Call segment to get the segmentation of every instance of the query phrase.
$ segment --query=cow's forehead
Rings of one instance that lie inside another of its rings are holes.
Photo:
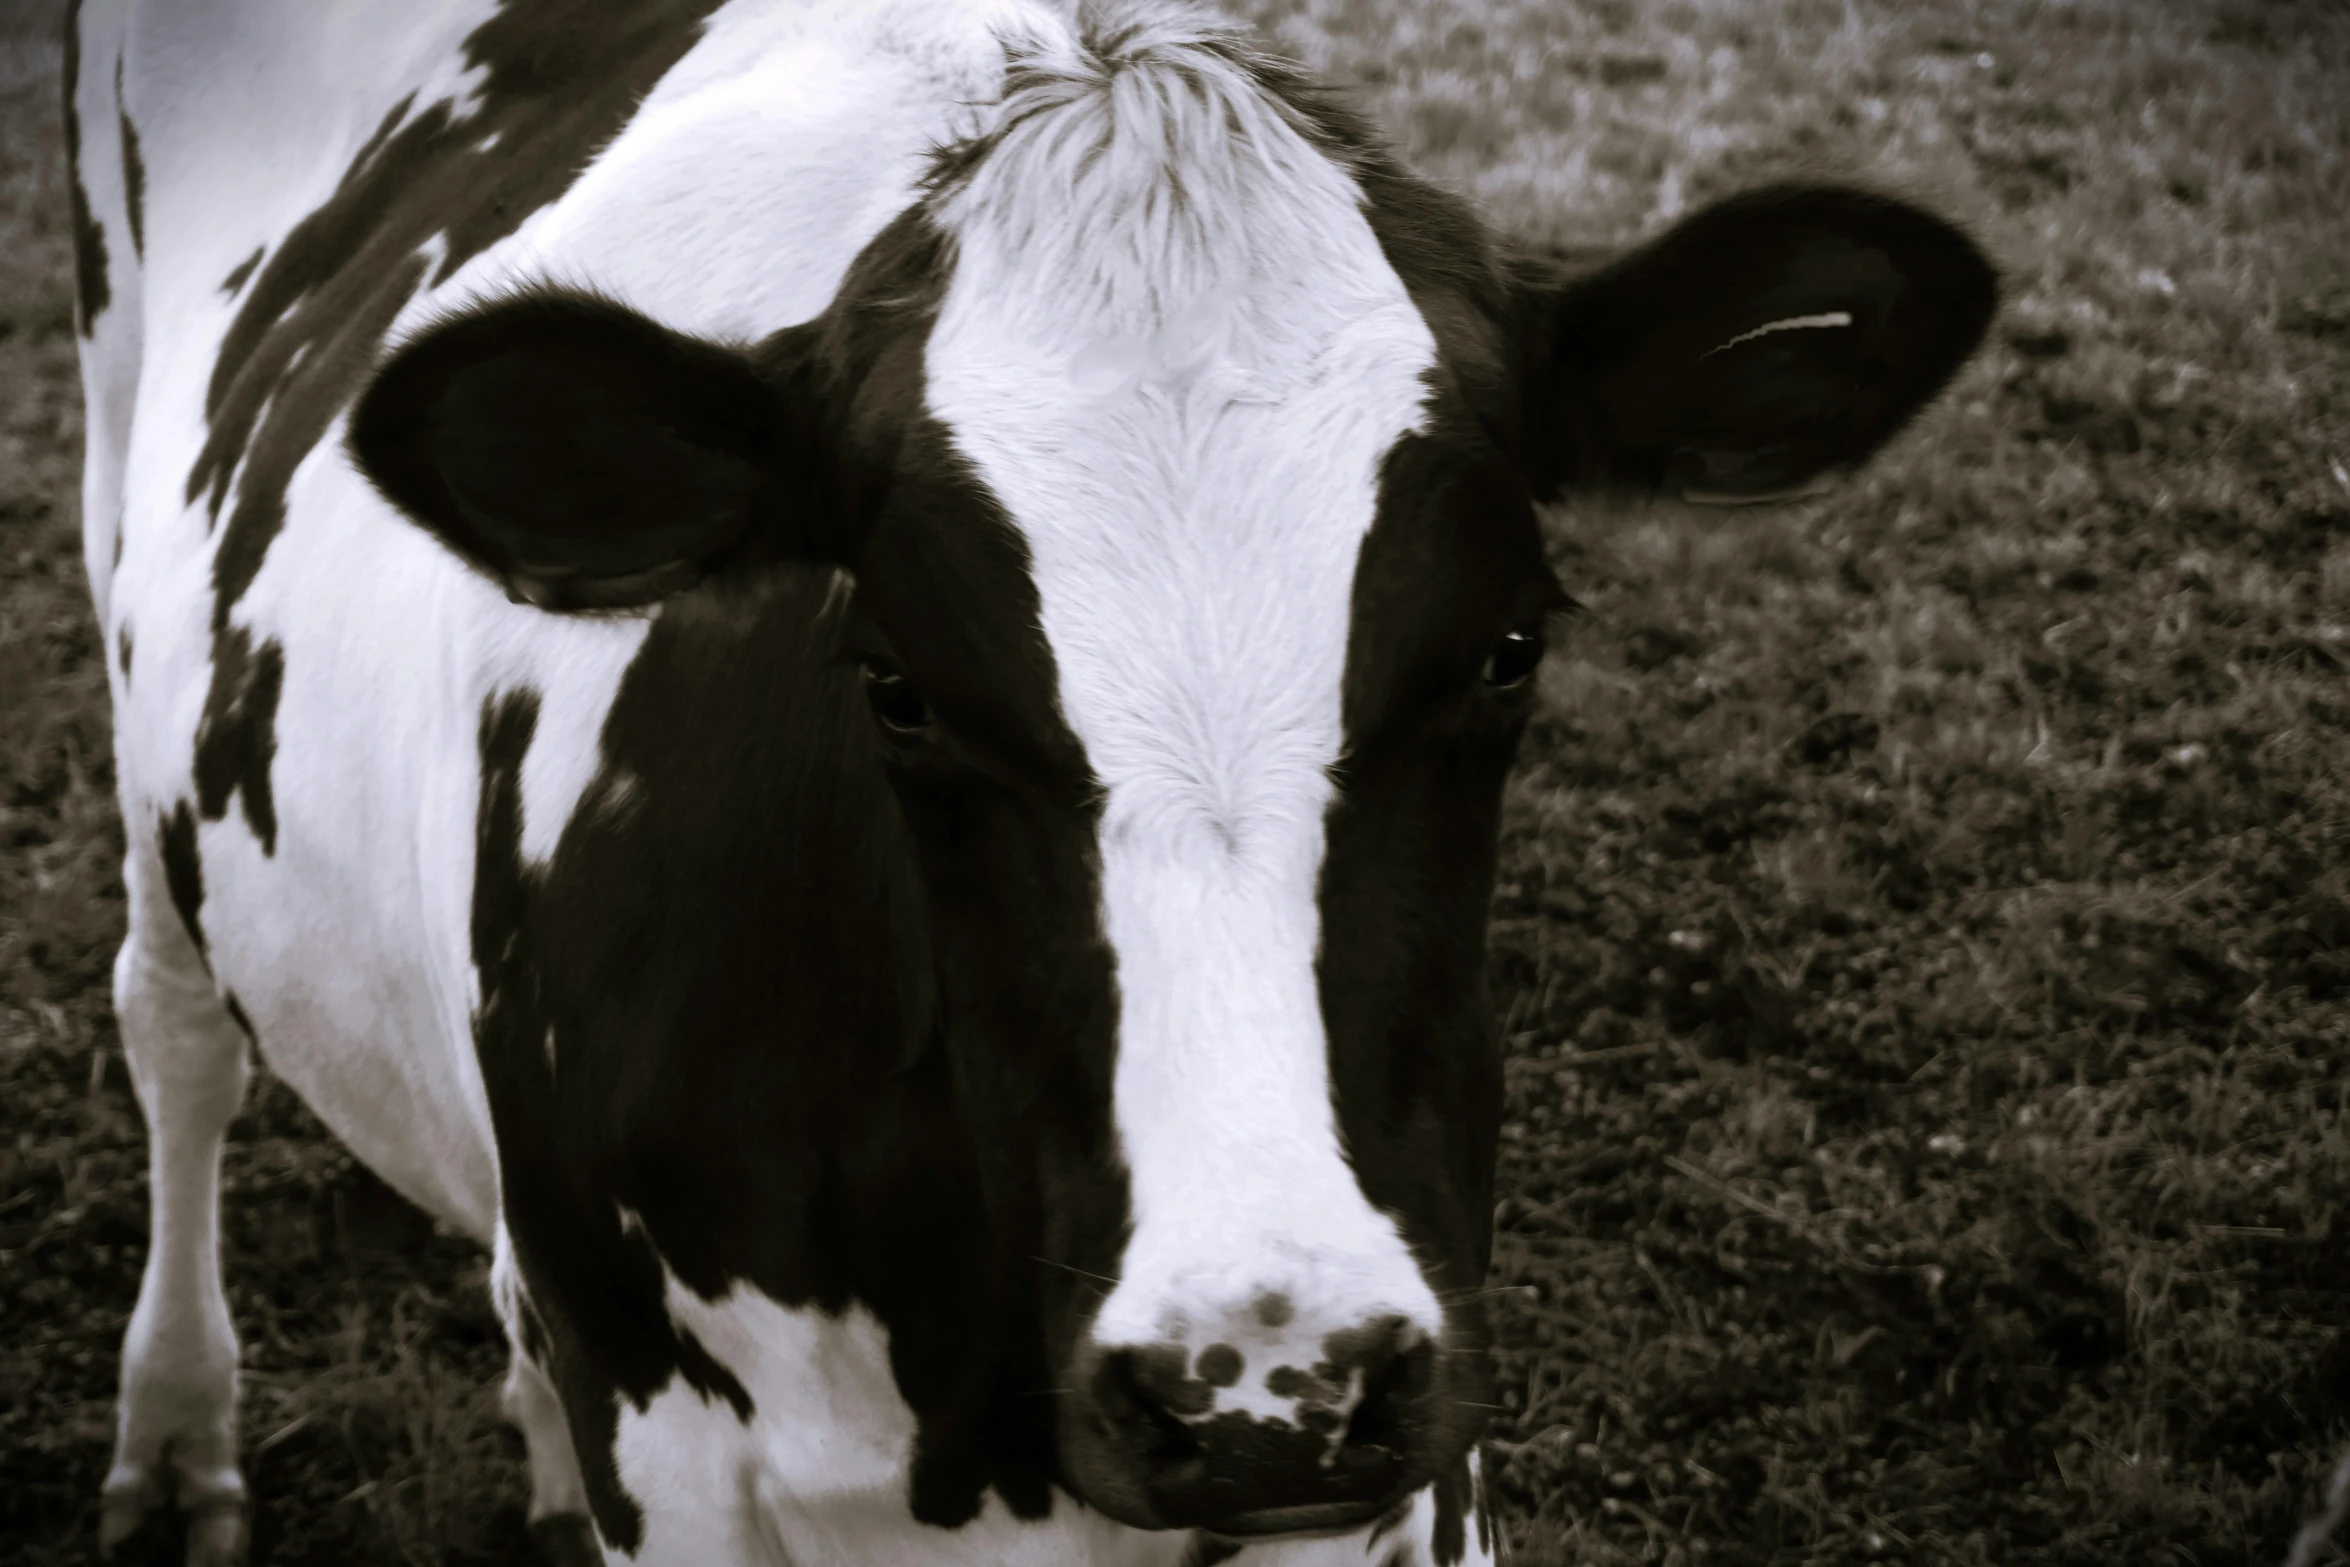
[[[1138,815],[1182,819],[1231,840],[1256,824],[1318,819],[1326,770],[1341,748],[1340,706],[1355,559],[1378,510],[1381,461],[1421,420],[1436,343],[1373,231],[1353,176],[1215,34],[1135,32],[1113,54],[1015,69],[1001,132],[933,207],[956,258],[927,346],[925,403],[1026,542],[1065,716],[1110,794],[1109,832]]]

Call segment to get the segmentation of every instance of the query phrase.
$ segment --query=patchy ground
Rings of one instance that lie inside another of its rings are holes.
[[[1495,1308],[1510,1341],[1493,1453],[1519,1563],[2276,1564],[2350,1423],[2350,307],[2350,13],[2328,0],[1957,0],[1939,5],[1793,0],[1261,0],[1251,8],[1289,48],[1361,88],[1413,157],[1531,240],[1575,252],[1625,242],[1714,193],[1787,171],[1843,174],[1910,191],[1969,223],[2006,268],[2011,304],[1992,347],[1921,426],[1843,493],[1770,513],[1586,512],[1555,518],[1556,559],[1586,611],[1564,628],[1513,797],[1494,951],[1514,1054]],[[0,1557],[31,1565],[86,1560],[109,1431],[113,1359],[144,1249],[143,1147],[104,993],[121,910],[103,687],[74,538],[78,436],[51,7],[25,4],[0,19],[0,1155]],[[248,1349],[246,1430],[261,1560],[362,1564],[521,1560],[519,1455],[488,1400],[502,1358],[475,1259],[351,1167],[283,1088],[265,1083],[236,1131],[228,1195],[231,1296]]]

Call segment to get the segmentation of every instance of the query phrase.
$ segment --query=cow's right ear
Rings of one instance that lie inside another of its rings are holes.
[[[1720,503],[1746,503],[1805,493],[1868,457],[1944,386],[1970,356],[1993,317],[1999,294],[1995,271],[1969,237],[1924,210],[1873,193],[1830,186],[1780,185],[1725,198],[1594,275],[1522,288],[1531,352],[1527,410],[1532,488],[1545,501],[1588,487],[1621,487]]]
[[[821,555],[826,541],[815,511],[812,443],[783,390],[740,352],[674,332],[610,301],[576,293],[540,291],[470,310],[424,332],[395,352],[359,400],[350,419],[349,447],[359,467],[395,504],[462,556],[503,582],[514,599],[554,610],[644,606],[688,587],[756,543],[788,555]]]

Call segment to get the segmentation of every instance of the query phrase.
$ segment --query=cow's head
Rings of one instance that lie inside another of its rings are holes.
[[[357,407],[352,449],[384,492],[460,554],[549,611],[645,605],[680,591],[738,592],[774,560],[831,563],[856,584],[843,635],[922,863],[955,1078],[1000,1228],[1050,1267],[1044,1334],[1059,1375],[1063,1466],[1084,1499],[1128,1522],[1244,1535],[1350,1526],[1457,1462],[1489,1402],[1481,1315],[1500,1091],[1483,944],[1499,798],[1559,594],[1532,507],[1601,486],[1744,501],[1797,491],[1869,454],[1952,375],[1988,323],[1993,275],[1966,238],[1909,206],[1843,189],[1778,187],[1712,207],[1599,273],[1566,281],[1500,262],[1459,207],[1401,173],[1351,119],[1220,35],[1136,33],[1014,70],[995,132],[944,157],[926,196],[868,247],[827,315],[750,346],[694,341],[598,298],[544,291],[468,310],[405,345]]]

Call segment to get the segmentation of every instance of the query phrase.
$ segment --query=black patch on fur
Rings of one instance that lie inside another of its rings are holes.
[[[715,0],[662,0],[624,7],[572,0],[507,0],[463,42],[466,64],[483,74],[469,112],[459,116],[455,100],[398,103],[356,154],[332,196],[298,223],[264,261],[225,335],[206,390],[207,436],[187,479],[187,498],[204,500],[221,535],[213,561],[214,682],[195,762],[200,784],[209,776],[207,812],[237,789],[266,850],[274,841],[267,775],[274,737],[246,722],[229,739],[219,714],[260,715],[245,672],[268,673],[271,709],[282,658],[272,643],[250,654],[229,619],[285,522],[286,491],[295,469],[358,392],[397,313],[427,280],[421,247],[438,235],[445,245],[430,282],[438,283],[563,194],[598,152],[627,124],[647,92],[694,43]]]
[[[535,732],[540,703],[535,691],[516,690],[485,701],[478,734],[481,778],[471,944],[482,987],[475,1039],[488,1084],[508,1203],[538,1221],[511,1224],[516,1256],[540,1311],[546,1368],[561,1394],[596,1522],[605,1539],[632,1553],[643,1543],[643,1508],[620,1484],[613,1447],[617,1429],[616,1392],[642,1410],[674,1377],[681,1376],[706,1400],[720,1395],[747,1421],[752,1403],[738,1379],[670,1321],[665,1303],[661,1263],[644,1231],[627,1226],[610,1194],[581,1183],[566,1149],[545,1144],[546,1110],[558,1104],[559,1084],[544,1043],[555,1026],[532,950],[539,884],[521,857],[521,767]],[[593,1269],[602,1289],[547,1302],[537,1280],[567,1277],[574,1268]],[[550,1219],[564,1219],[558,1244],[575,1249],[557,1259],[543,1256]]]
[[[1122,1245],[1128,1214],[1109,1112],[1116,991],[1098,924],[1097,787],[1059,713],[1025,546],[923,409],[922,353],[947,264],[943,241],[917,210],[868,245],[828,314],[753,351],[764,377],[821,427],[823,531],[856,557],[856,604],[843,613],[828,569],[748,556],[665,603],[601,731],[603,765],[540,873],[521,864],[518,777],[537,703],[515,692],[485,710],[473,948],[483,985],[475,1039],[495,1124],[515,1259],[539,1313],[597,1517],[611,1543],[626,1547],[644,1527],[612,1456],[615,1399],[643,1404],[674,1377],[729,1395],[662,1306],[663,1270],[705,1300],[741,1281],[785,1306],[838,1312],[860,1302],[888,1328],[895,1384],[918,1421],[907,1505],[918,1521],[954,1528],[976,1516],[991,1488],[1017,1517],[1045,1516],[1059,1472],[1052,1390]],[[929,740],[883,743],[844,647],[886,650],[942,719]],[[601,808],[626,779],[631,809]]]
[[[126,682],[131,674],[134,643],[131,625],[127,620],[118,627],[117,646],[120,671]],[[120,534],[118,529],[117,538],[119,544]]]
[[[145,173],[138,135],[123,103],[123,61],[118,57],[115,76],[115,84],[119,132],[121,140],[127,214],[135,255],[143,258],[143,204]]]
[[[64,139],[69,173],[69,196],[73,238],[78,329],[83,337],[91,336],[95,321],[111,301],[107,253],[103,231],[94,219],[82,177],[80,123],[76,101],[80,71],[79,0],[70,0],[65,21],[63,72]]]
[[[521,689],[484,702],[478,737],[480,789],[471,927],[472,954],[481,982],[481,1003],[473,1024],[492,1109],[508,1205],[527,1195],[535,1205],[572,1212],[601,1245],[588,1265],[615,1264],[604,1305],[624,1323],[670,1341],[668,1364],[623,1368],[635,1374],[623,1388],[641,1409],[674,1369],[674,1334],[668,1334],[658,1264],[623,1239],[617,1212],[585,1212],[590,1198],[556,1168],[537,1163],[556,1154],[530,1135],[530,1124],[512,1125],[533,1101],[552,1103],[555,1083],[542,1044],[550,1027],[528,946],[527,908],[537,881],[521,859],[521,772],[539,715],[537,694]],[[584,1368],[587,1357],[606,1358],[596,1337],[578,1344],[579,1332],[566,1320],[567,1333],[547,1333],[544,1363],[562,1396],[594,1518],[604,1539],[632,1553],[642,1543],[643,1509],[620,1485],[612,1445],[618,1417],[610,1396]],[[509,1220],[518,1260],[527,1274],[524,1229]]]
[[[223,295],[233,298],[251,277],[266,253],[266,246],[257,246],[253,253],[235,267],[223,280],[219,290]]]
[[[257,1035],[249,1016],[234,992],[223,990],[224,1007],[230,1017],[247,1039],[249,1044],[257,1043]]]
[[[284,679],[283,646],[272,640],[254,648],[249,630],[236,626],[215,639],[212,678],[206,706],[196,732],[194,772],[200,810],[205,820],[221,820],[233,796],[241,799],[244,816],[266,855],[274,855],[276,825],[270,771],[276,748],[275,717]]]
[[[199,916],[205,895],[195,816],[184,798],[159,817],[157,841],[167,888],[173,905],[195,949],[208,968],[207,944]]]

